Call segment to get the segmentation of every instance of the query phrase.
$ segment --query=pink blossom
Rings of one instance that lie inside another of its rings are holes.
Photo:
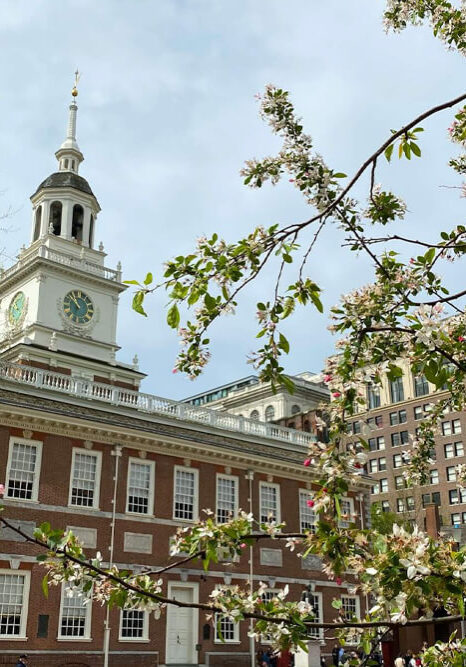
[[[315,501],[310,499],[306,501],[307,506],[311,508],[315,505]]]
[[[465,337],[461,336],[458,336],[458,341],[460,342],[464,342],[466,340]]]
[[[342,583],[342,579],[339,577],[337,577],[335,581],[336,581],[337,585],[339,585],[339,587]]]
[[[305,467],[309,467],[311,465],[311,461],[310,459],[306,459],[303,463],[303,464]]]
[[[326,384],[327,383],[331,382],[333,378],[332,377],[331,375],[327,374],[325,374],[323,380]]]
[[[176,374],[178,371],[177,367],[176,369],[175,367],[172,371],[173,374]]]
[[[5,486],[2,484],[0,484],[0,497],[4,495],[5,491]]]
[[[341,393],[337,391],[336,391],[332,393],[332,397],[337,398],[339,398],[341,395]]]
[[[246,543],[241,543],[240,546],[241,549],[245,549],[247,547]]]

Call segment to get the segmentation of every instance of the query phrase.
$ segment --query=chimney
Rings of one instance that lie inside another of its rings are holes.
[[[437,539],[440,529],[440,520],[438,508],[437,504],[433,503],[429,503],[425,505],[425,529],[427,534],[434,539]]]

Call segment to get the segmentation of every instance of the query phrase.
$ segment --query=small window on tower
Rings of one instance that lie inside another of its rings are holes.
[[[75,162],[73,159],[71,165],[72,165],[72,169],[75,170]]]
[[[69,164],[69,160],[67,159],[65,159],[65,169],[68,169]]]
[[[91,215],[90,219],[89,236],[89,247],[92,248],[93,246],[94,226],[94,216]]]
[[[61,232],[62,208],[62,203],[58,201],[55,201],[51,204],[50,209],[49,224],[53,225],[52,226],[52,233],[55,235],[60,236]]]

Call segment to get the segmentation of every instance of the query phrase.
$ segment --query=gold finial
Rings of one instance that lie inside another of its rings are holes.
[[[77,85],[79,81],[80,77],[80,74],[78,68],[75,73],[75,82],[71,93],[74,98],[76,98],[78,95]]]

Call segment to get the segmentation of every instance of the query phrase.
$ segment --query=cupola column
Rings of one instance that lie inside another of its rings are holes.
[[[61,234],[59,235],[68,240],[71,240],[72,219],[73,211],[73,202],[69,199],[65,199],[63,202]]]
[[[82,238],[82,245],[87,246],[85,247],[90,247],[90,226],[91,212],[90,208],[86,207],[84,211],[83,233]]]

